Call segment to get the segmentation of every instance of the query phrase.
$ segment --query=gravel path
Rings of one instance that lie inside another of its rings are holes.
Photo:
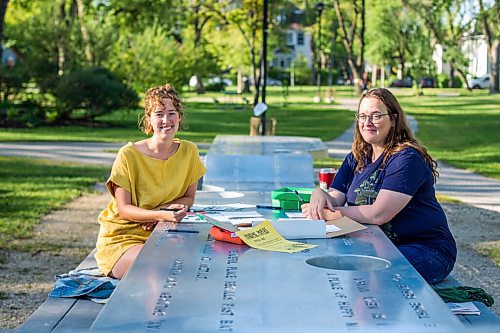
[[[85,195],[68,204],[64,209],[53,212],[44,217],[36,232],[36,238],[22,241],[25,246],[30,245],[32,249],[24,252],[1,252],[0,287],[1,292],[0,307],[0,329],[11,329],[19,327],[26,319],[46,298],[53,285],[54,275],[66,272],[74,268],[84,259],[94,246],[98,231],[97,216],[109,199],[108,193]],[[500,213],[459,204],[443,204],[459,247],[459,257],[453,274],[465,285],[483,288],[497,300],[492,308],[500,316],[500,287],[499,282],[500,268],[489,259],[479,253],[476,249],[489,242],[500,242]],[[39,250],[57,245],[57,249]]]

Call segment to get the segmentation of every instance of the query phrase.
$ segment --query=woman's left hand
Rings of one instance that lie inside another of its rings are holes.
[[[152,231],[156,226],[158,222],[157,220],[156,222],[142,223],[142,226],[143,230],[148,231]]]

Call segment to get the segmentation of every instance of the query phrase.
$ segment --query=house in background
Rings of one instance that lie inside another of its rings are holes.
[[[294,60],[299,57],[305,57],[307,64],[310,68],[312,64],[311,39],[311,35],[303,29],[302,25],[298,23],[292,23],[287,30],[286,35],[286,50],[276,50],[270,64],[271,67],[276,67],[285,69],[292,67]]]
[[[488,48],[487,43],[485,38],[482,34],[480,35],[467,35],[463,37],[462,42],[461,49],[463,53],[469,61],[468,72],[472,77],[478,77],[487,75],[490,71],[491,66],[488,60]]]
[[[462,38],[461,45],[461,50],[468,62],[467,72],[469,77],[479,77],[487,75],[490,70],[490,64],[488,60],[488,50],[486,40],[484,35],[466,35]],[[433,59],[436,62],[437,74],[448,73],[450,72],[450,64],[443,61],[443,47],[439,44],[434,46]]]

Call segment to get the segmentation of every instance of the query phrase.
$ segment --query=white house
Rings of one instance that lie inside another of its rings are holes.
[[[286,38],[287,50],[278,50],[274,52],[274,56],[270,63],[271,67],[287,68],[291,67],[294,59],[301,56],[305,58],[309,67],[312,66],[311,37],[311,35],[303,29],[302,24],[294,23],[288,27],[286,34]]]
[[[462,40],[461,50],[467,58],[469,60],[468,73],[475,77],[483,76],[488,74],[490,70],[490,65],[488,61],[488,48],[486,40],[484,35],[468,35],[470,36],[465,36]]]
[[[460,47],[465,57],[469,60],[467,71],[470,76],[475,77],[483,76],[488,74],[490,70],[490,65],[488,59],[488,53],[486,40],[484,35],[466,35],[462,38]],[[443,61],[443,47],[439,44],[434,46],[433,59],[435,61],[437,69],[437,74],[445,73],[449,73],[450,65]]]

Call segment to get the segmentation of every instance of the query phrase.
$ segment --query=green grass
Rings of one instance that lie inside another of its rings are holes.
[[[140,140],[147,137],[137,129],[137,120],[142,111],[138,110],[129,111],[121,110],[99,119],[111,125],[111,128],[101,127],[90,128],[78,126],[45,127],[26,129],[3,129],[0,133],[0,141],[88,141],[123,142]],[[341,110],[335,104],[314,104],[310,101],[306,103],[291,103],[286,106],[270,104],[266,115],[277,119],[276,135],[309,136],[319,137],[324,140],[329,140],[341,134],[352,122],[352,112]],[[211,142],[218,135],[248,135],[250,119],[253,115],[251,107],[242,105],[193,102],[186,103],[185,114],[185,124],[187,128],[179,132],[179,137],[196,142]]]
[[[314,162],[314,168],[336,168],[336,169],[340,168],[341,164],[342,164],[343,160],[336,159],[332,158],[324,158],[320,159],[315,159]]]
[[[473,248],[483,255],[488,257],[495,262],[497,266],[500,266],[500,241],[494,241],[492,242],[488,242],[476,244],[473,245]]]
[[[489,95],[483,92],[468,93],[464,91],[461,96],[453,97],[426,96],[422,97],[399,97],[405,111],[414,116],[417,120],[419,129],[417,136],[427,148],[433,157],[441,161],[460,168],[465,169],[490,177],[500,179],[500,95]]]
[[[99,181],[104,181],[109,168],[86,166],[33,159],[0,157],[0,248],[12,248],[11,240],[15,239],[30,238],[32,234],[33,227],[39,223],[41,217],[50,211],[61,207],[68,201],[77,197],[83,192],[89,192],[92,185]]]

